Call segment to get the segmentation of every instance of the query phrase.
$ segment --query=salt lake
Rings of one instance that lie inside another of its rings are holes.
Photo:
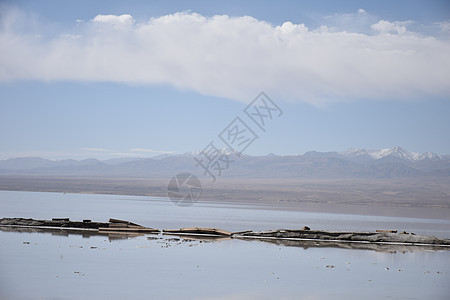
[[[122,237],[91,234],[35,232],[30,230],[0,230],[0,299],[235,299],[381,299],[448,299],[450,295],[450,251],[408,248],[385,251],[362,250],[315,246],[288,246],[256,241],[229,239],[216,241],[183,239],[175,236],[149,235]],[[450,221],[438,219],[404,218],[284,210],[282,206],[274,210],[259,206],[197,203],[189,207],[178,207],[166,198],[135,196],[0,191],[0,217],[19,217],[41,219],[50,219],[54,217],[68,217],[74,220],[91,219],[97,221],[106,221],[110,218],[126,219],[139,224],[160,229],[171,229],[185,227],[216,227],[230,231],[275,229],[282,228],[297,229],[307,225],[313,229],[336,230],[357,230],[396,229],[450,239]]]

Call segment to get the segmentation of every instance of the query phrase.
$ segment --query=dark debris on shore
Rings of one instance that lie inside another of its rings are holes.
[[[235,238],[247,240],[259,240],[278,244],[295,245],[314,246],[314,243],[324,243],[328,245],[341,244],[350,244],[391,245],[419,246],[438,247],[450,250],[450,240],[438,238],[434,236],[426,236],[392,230],[378,230],[375,232],[348,232],[312,230],[306,226],[300,229],[282,229],[256,232],[252,231],[231,232],[215,228],[206,228],[202,227],[184,228],[172,230],[162,230],[163,234],[178,235],[181,237],[185,236],[190,239],[195,238],[217,238],[224,239]],[[115,219],[109,219],[109,222],[94,222],[90,220],[76,221],[72,221],[68,218],[54,218],[51,220],[40,220],[21,218],[4,218],[0,220],[0,229],[5,228],[29,228],[55,230],[73,230],[103,233],[128,234],[132,233],[139,234],[154,233],[158,235],[161,231],[154,228],[145,227],[141,225],[127,221]]]

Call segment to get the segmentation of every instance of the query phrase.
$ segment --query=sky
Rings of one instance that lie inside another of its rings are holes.
[[[308,151],[342,151],[352,148],[381,149],[400,146],[411,151],[450,154],[450,1],[167,1],[0,1],[0,159],[35,156],[53,159],[71,159],[130,157],[149,157],[170,153],[181,153],[203,150],[212,141],[219,147],[225,147],[218,136],[238,116],[259,136],[244,152],[251,155],[277,154],[282,155],[302,154]],[[267,123],[267,130],[260,130],[243,110],[263,91],[283,111]]]

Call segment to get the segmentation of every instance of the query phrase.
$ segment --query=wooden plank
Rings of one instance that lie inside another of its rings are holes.
[[[142,227],[144,228],[111,228],[107,227],[109,228],[99,228],[99,231],[118,232],[159,232],[159,230],[158,229],[150,228]]]
[[[127,228],[133,229],[133,228],[137,229],[142,228],[147,228],[147,227],[139,225],[127,225]]]
[[[208,234],[231,236],[233,232],[226,231],[221,229],[213,228],[197,227],[193,227],[191,228],[186,228],[167,230],[163,230],[163,232],[172,233],[189,233]]]
[[[146,228],[146,227],[138,225],[131,225],[120,223],[109,223],[109,228],[132,228],[137,229],[142,228]]]
[[[125,228],[129,225],[122,223],[109,223],[109,228]]]
[[[211,241],[219,241],[230,240],[231,238],[230,236],[212,235],[191,234],[185,233],[179,234],[181,233],[164,233],[167,235],[173,236],[177,236],[185,240],[192,240]]]
[[[111,223],[121,223],[130,225],[139,226],[141,225],[134,223],[124,220],[110,218],[109,221]]]
[[[128,221],[122,220],[110,218],[109,221],[111,223],[120,223],[127,224],[130,222]]]

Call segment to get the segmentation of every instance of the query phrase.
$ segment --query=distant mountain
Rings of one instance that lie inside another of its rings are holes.
[[[52,161],[37,157],[23,157],[19,158],[14,158],[0,161],[0,169],[11,170],[11,171],[16,170],[29,170],[37,168],[44,167],[48,166],[54,162]]]
[[[123,163],[124,163],[141,160],[143,158],[136,158],[124,157],[120,157],[118,158],[114,158],[102,161],[105,163],[111,165],[117,165]]]
[[[361,158],[361,157],[369,159],[398,159],[408,161],[416,161],[428,159],[429,160],[439,160],[443,158],[443,157],[439,155],[432,152],[426,152],[421,154],[409,151],[402,148],[398,146],[392,148],[379,150],[375,150],[357,149],[353,148],[348,150],[341,153],[340,154],[346,157],[351,158]]]
[[[264,156],[252,156],[235,153],[222,148],[221,152],[224,156],[224,161],[228,160],[228,168],[222,171],[222,177],[245,178],[381,178],[442,176],[450,178],[450,155],[442,156],[431,152],[419,153],[410,152],[400,147],[394,147],[389,149],[376,150],[358,149],[352,149],[342,152],[321,152],[311,151],[301,155],[282,156],[271,154]],[[34,157],[15,158],[6,160],[0,160],[0,175],[37,175],[60,176],[92,176],[115,177],[171,177],[180,172],[191,172],[195,174],[200,174],[204,171],[195,159],[207,159],[198,152],[179,154],[166,154],[151,158],[118,158],[101,161],[96,159],[76,160],[50,160]]]
[[[50,160],[37,157],[22,157],[18,158],[14,158],[6,160],[0,160],[0,169],[11,170],[26,170],[45,169],[58,167],[61,168],[68,167],[72,167],[89,166],[97,164],[102,164],[102,162],[96,159],[92,158],[78,161],[78,160],[69,159],[61,160]]]

